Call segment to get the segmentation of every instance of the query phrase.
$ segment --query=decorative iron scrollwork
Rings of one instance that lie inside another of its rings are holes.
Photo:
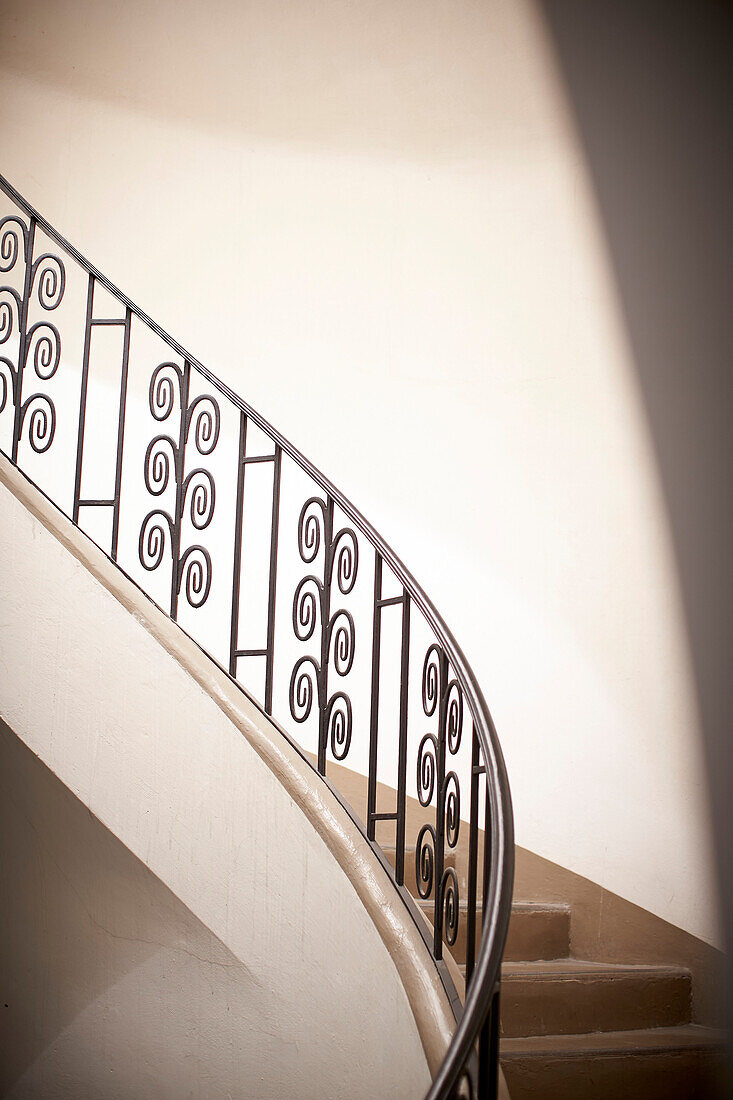
[[[433,889],[437,840],[435,828],[429,823],[425,823],[421,828],[418,834],[416,846],[416,879],[418,891],[421,898],[426,899],[431,895]]]
[[[17,215],[9,215],[0,220],[0,273],[8,273],[13,269],[20,255],[22,255],[26,263],[28,259],[28,243],[29,227]]]
[[[449,945],[453,945],[457,937],[460,912],[460,900],[458,879],[453,867],[445,866],[446,847],[453,850],[458,844],[460,828],[460,782],[456,771],[447,769],[447,758],[457,755],[462,739],[464,706],[462,691],[456,678],[449,678],[449,663],[443,648],[436,642],[429,646],[424,659],[422,678],[422,704],[425,717],[437,716],[437,733],[428,732],[420,740],[417,757],[417,793],[420,804],[427,808],[436,796],[435,824],[425,823],[418,834],[416,849],[416,879],[420,897],[427,898],[434,892],[435,909],[434,924],[434,950],[437,958],[441,957],[443,935]]]
[[[457,875],[453,867],[449,867],[444,870],[441,882],[443,929],[446,940],[450,947],[456,943],[459,924],[460,910],[460,899]]]
[[[20,295],[12,287],[4,286],[0,288],[0,345],[6,345],[20,329],[22,310],[22,301]],[[17,374],[16,365],[7,355],[0,355],[0,414],[5,409],[9,396],[12,404],[16,404],[16,380]],[[3,237],[0,237],[0,256],[6,251]],[[9,256],[14,255],[11,250],[7,249]],[[1,271],[10,269],[0,266]],[[17,244],[14,252],[17,256]]]
[[[151,414],[158,423],[165,423],[173,414],[177,397],[180,410],[178,440],[164,431],[155,435],[148,445],[144,462],[144,480],[147,491],[154,497],[161,497],[168,488],[172,471],[176,489],[175,505],[171,513],[161,508],[152,509],[145,517],[141,526],[138,547],[139,560],[146,570],[153,571],[160,566],[168,543],[172,561],[171,592],[171,616],[176,619],[179,595],[183,589],[188,605],[198,609],[208,600],[212,579],[212,561],[208,550],[197,542],[181,550],[181,528],[185,513],[196,531],[206,530],[213,518],[216,500],[215,482],[210,472],[200,465],[185,473],[186,448],[193,430],[193,445],[201,456],[209,456],[217,445],[220,428],[220,410],[217,400],[212,395],[201,395],[189,404],[190,367],[186,361],[182,370],[175,362],[163,362],[154,369],[149,386],[149,406]]]
[[[293,666],[289,688],[290,713],[297,724],[318,712],[318,769],[325,774],[327,756],[344,761],[350,752],[354,723],[352,700],[342,687],[354,668],[356,628],[350,599],[359,570],[359,544],[374,553],[367,835],[374,843],[395,823],[395,882],[410,887],[405,874],[407,782],[413,688],[422,693],[422,709],[428,723],[419,740],[416,773],[418,798],[428,817],[416,840],[416,891],[434,906],[434,956],[440,960],[444,943],[455,944],[463,902],[451,853],[458,845],[461,825],[461,793],[455,759],[461,747],[465,714],[470,720],[471,754],[466,915],[467,1010],[459,1027],[464,1034],[448,1051],[439,1090],[430,1089],[443,1100],[469,1100],[496,1092],[500,974],[497,944],[510,917],[513,834],[509,792],[498,743],[487,709],[452,638],[426,596],[374,530],[320,472],[230,390],[193,359],[91,266],[0,177],[0,190],[20,213],[0,218],[0,283],[0,324],[0,406],[6,439],[12,427],[12,460],[17,466],[19,445],[41,455],[53,444],[57,426],[52,381],[62,365],[62,325],[49,319],[65,299],[67,263],[88,280],[77,433],[73,523],[80,526],[80,508],[112,508],[111,558],[116,561],[121,492],[130,479],[122,477],[131,322],[154,331],[175,361],[158,363],[150,379],[148,399],[153,425],[143,464],[144,485],[152,500],[139,530],[138,553],[143,569],[152,574],[171,559],[170,615],[176,619],[181,596],[193,609],[205,605],[211,593],[213,565],[203,535],[227,501],[205,461],[217,448],[221,425],[220,406],[239,417],[239,459],[237,469],[228,671],[235,680],[240,657],[266,658],[264,710],[272,715],[281,470],[283,458],[294,462],[313,484],[298,520],[298,551],[307,571],[294,589],[292,629],[304,652]],[[119,405],[111,412],[117,428],[117,460],[114,485],[93,500],[82,493],[91,325],[120,325],[124,330]],[[267,635],[257,647],[240,649],[239,622],[245,468],[249,462],[273,462],[268,591]],[[390,717],[397,734],[396,805],[378,789],[380,710],[387,719],[391,692],[380,695],[380,679],[395,650],[381,649],[383,618],[390,633],[400,625],[399,704]],[[411,606],[422,610],[433,639],[425,654],[421,683],[411,681]],[[247,422],[253,421],[273,445],[273,454],[247,455]],[[100,281],[121,308],[108,318],[94,317],[94,289]],[[479,886],[479,807],[482,790],[485,819],[483,830],[483,891]],[[489,918],[477,949],[477,905]],[[201,385],[218,396],[190,394],[191,372]],[[396,595],[383,593],[383,566],[392,575]],[[354,524],[334,531],[334,507]],[[37,247],[42,239],[62,252],[64,260]]]
[[[307,720],[316,699],[319,711],[318,767],[325,774],[327,745],[335,759],[343,760],[349,752],[353,726],[352,704],[348,694],[340,690],[328,696],[328,673],[331,666],[339,677],[347,677],[352,668],[355,650],[355,624],[352,614],[344,608],[330,611],[334,577],[339,593],[347,596],[353,589],[357,579],[359,551],[356,533],[346,526],[333,535],[333,500],[313,496],[306,500],[301,510],[298,523],[298,548],[301,559],[306,565],[315,562],[322,544],[324,548],[323,580],[314,574],[304,575],[295,589],[292,613],[293,630],[298,641],[310,641],[320,623],[321,645],[320,660],[310,654],[299,658],[292,671],[289,694],[290,709],[293,719],[300,724]]]
[[[0,355],[0,414],[11,399],[14,410],[12,457],[15,462],[25,426],[31,449],[39,454],[45,453],[53,442],[56,425],[55,404],[47,393],[36,391],[24,398],[23,387],[28,361],[32,359],[34,372],[39,381],[48,381],[55,375],[61,360],[61,338],[58,328],[50,322],[40,320],[28,328],[28,315],[34,292],[42,309],[49,312],[57,309],[63,298],[66,282],[65,266],[62,260],[51,253],[45,253],[32,260],[36,221],[31,217],[28,225],[13,214],[0,220],[0,273],[10,273],[21,259],[25,264],[23,296],[11,286],[0,286],[0,345],[7,345],[15,334],[18,340],[16,361],[5,355]]]

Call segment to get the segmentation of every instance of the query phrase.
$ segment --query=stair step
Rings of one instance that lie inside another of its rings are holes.
[[[506,961],[526,961],[549,960],[567,957],[570,953],[570,906],[559,905],[523,903],[513,905],[504,956]]]
[[[589,1100],[618,1100],[619,1096],[642,1097],[646,1100],[721,1100],[730,1094],[726,1086],[727,1064],[724,1033],[692,1025],[673,1027],[584,1034],[502,1039],[500,1049],[501,1061],[512,1100]]]
[[[690,1023],[691,979],[688,971],[680,967],[607,964],[570,959],[542,962],[507,962],[502,966],[501,1033],[507,1036],[539,1036],[671,1027]]]
[[[417,889],[416,868],[416,846],[412,845],[405,848],[405,886],[420,904],[422,900]],[[396,866],[396,847],[387,845],[380,845],[381,849],[393,868]],[[455,852],[448,850],[445,854],[445,867],[455,867]],[[433,898],[433,890],[427,895],[428,899]]]
[[[568,906],[537,903],[523,903],[513,905],[504,957],[506,961],[532,961],[565,958],[570,954],[570,910]],[[467,905],[462,903],[456,943],[449,949],[457,963],[464,964],[466,960],[467,934]],[[432,923],[433,915],[433,902],[418,902],[428,920]],[[481,909],[477,908],[476,945],[480,944],[481,932]]]

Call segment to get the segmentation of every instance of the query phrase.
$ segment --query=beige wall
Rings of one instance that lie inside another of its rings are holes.
[[[5,174],[89,257],[182,342],[259,408],[352,496],[413,569],[453,628],[478,673],[500,731],[512,782],[518,842],[709,940],[717,935],[696,708],[668,529],[608,262],[582,159],[540,19],[530,3],[332,3],[110,4],[70,2],[4,4],[0,96]]]
[[[11,1098],[161,1097],[284,1095],[271,1074],[289,1040],[264,1031],[256,1035],[262,1062],[253,1073],[249,1038],[253,1000],[265,996],[254,974],[137,858],[0,721],[0,860],[4,898],[0,920],[0,978],[4,1008],[0,1021],[0,1093]]]

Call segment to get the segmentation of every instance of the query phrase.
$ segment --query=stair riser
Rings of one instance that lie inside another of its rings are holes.
[[[404,869],[404,884],[409,892],[418,902],[422,900],[417,887],[416,859],[414,849],[406,849]],[[394,869],[396,857],[394,848],[383,847],[383,852]],[[445,856],[444,868],[455,867],[455,854],[448,851]],[[434,898],[434,892],[432,889],[425,899],[430,900]],[[432,911],[425,913],[432,922]]]
[[[549,960],[567,957],[570,953],[570,913],[568,909],[545,910],[520,910],[514,909],[510,922],[504,957],[507,961],[526,961]]]
[[[506,961],[531,961],[550,960],[567,957],[570,952],[570,915],[568,910],[538,910],[512,911],[504,957]],[[466,963],[466,950],[468,941],[467,912],[462,910],[456,942],[450,950],[456,962],[460,965]],[[476,914],[476,945],[477,951],[481,938],[481,909]],[[433,912],[430,907],[423,907],[426,916],[432,924]]]
[[[625,1096],[650,1100],[723,1100],[727,1093],[724,1086],[725,1060],[721,1054],[695,1051],[672,1051],[660,1053],[630,1053],[566,1059],[516,1056],[502,1058],[502,1066],[512,1100],[590,1100],[616,1100]]]
[[[502,982],[502,1034],[509,1037],[562,1034],[578,1034],[599,1031],[620,1031],[645,1028],[674,1026],[690,1022],[690,979],[687,973],[660,976],[635,976],[625,975],[597,977],[576,976],[539,979],[535,976],[504,978]]]

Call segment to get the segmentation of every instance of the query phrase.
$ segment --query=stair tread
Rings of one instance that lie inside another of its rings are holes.
[[[647,1054],[680,1050],[715,1050],[725,1048],[727,1039],[725,1032],[692,1024],[673,1027],[585,1033],[500,1038],[501,1059],[535,1055],[540,1058],[555,1055],[562,1058],[585,1057],[594,1054],[607,1054],[636,1052]]]
[[[557,903],[524,902],[513,904],[511,912],[518,915],[547,913],[554,914],[570,914],[570,906]],[[418,897],[416,901],[421,908],[428,910],[432,909],[434,905],[434,900],[424,900]],[[468,910],[468,903],[465,899],[460,901],[460,909],[463,913]],[[477,905],[477,917],[481,912],[481,906]]]
[[[569,904],[557,903],[533,902],[517,902],[512,904],[512,913],[538,912],[563,913],[570,913],[571,908]]]
[[[520,980],[526,978],[535,980],[576,980],[600,978],[605,979],[624,977],[656,977],[660,978],[679,977],[690,977],[689,971],[685,968],[671,964],[626,964],[568,958],[546,960],[506,961],[502,963],[502,980]],[[465,976],[465,963],[459,968]]]
[[[630,977],[656,977],[660,978],[679,977],[689,977],[689,971],[683,967],[670,964],[632,964],[612,963],[572,958],[562,958],[549,960],[519,961],[504,962],[502,966],[502,980],[508,980],[530,978],[540,980],[566,979],[577,980],[600,978],[604,979]]]

